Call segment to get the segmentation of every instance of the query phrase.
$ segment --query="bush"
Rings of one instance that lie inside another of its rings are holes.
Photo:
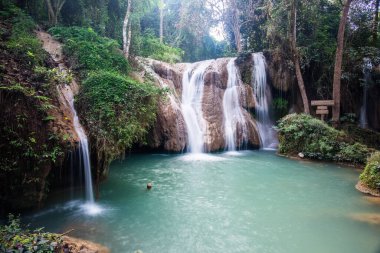
[[[57,39],[64,43],[65,43],[63,49],[64,53],[68,58],[73,69],[81,74],[82,77],[86,77],[89,72],[102,70],[109,71],[117,71],[126,75],[130,69],[128,62],[124,57],[119,49],[119,44],[114,40],[99,36],[99,35],[90,28],[70,27],[54,27],[48,31]]]
[[[158,97],[161,91],[153,85],[139,83],[117,73],[113,72],[102,71],[91,74],[83,83],[83,87],[78,95],[77,106],[83,114],[86,124],[97,143],[97,147],[101,149],[107,147],[107,152],[112,157],[119,154],[136,142],[142,141],[149,128],[156,118],[156,109]]]
[[[364,171],[361,173],[360,178],[361,181],[370,188],[374,190],[380,190],[380,152],[374,152],[368,160]]]
[[[14,16],[12,19],[12,33],[10,39],[7,43],[8,49],[16,56],[29,63],[29,66],[42,65],[47,56],[46,52],[42,49],[41,43],[36,37],[33,31],[36,26],[33,20],[18,8],[11,8],[7,10]]]
[[[146,32],[144,36],[142,38],[140,55],[144,57],[146,57],[162,61],[172,63],[180,62],[184,53],[181,49],[172,47],[160,42],[159,39],[154,36],[153,33],[147,32]]]
[[[279,148],[279,153],[294,155],[300,152],[304,153],[305,156],[309,158],[323,160],[329,160],[358,163],[365,163],[369,150],[366,146],[359,143],[353,143],[344,132],[335,129],[329,126],[324,122],[309,115],[303,114],[290,114],[281,119],[278,126],[279,138],[280,143]]]
[[[369,151],[368,147],[362,144],[358,143],[351,144],[343,143],[339,152],[336,156],[335,159],[341,161],[347,162],[351,162],[363,164],[365,163],[370,152]]]
[[[62,241],[59,235],[56,234],[46,233],[41,229],[37,229],[33,231],[29,231],[28,229],[22,228],[20,223],[20,219],[10,214],[9,217],[9,221],[8,225],[0,226],[0,252],[6,252],[13,253],[19,252],[40,253],[46,253],[61,252],[60,249],[62,246]]]

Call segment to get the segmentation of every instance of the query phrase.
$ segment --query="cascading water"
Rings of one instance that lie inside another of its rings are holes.
[[[73,125],[76,132],[80,140],[80,144],[81,162],[83,163],[85,175],[85,188],[86,200],[90,203],[94,203],[94,198],[92,180],[90,160],[88,141],[87,137],[83,128],[79,121],[77,113],[74,106],[74,96],[72,91],[67,85],[65,90],[64,95],[70,107],[71,111],[73,115]]]
[[[254,90],[256,97],[256,115],[258,122],[257,122],[261,143],[262,148],[267,149],[275,149],[278,145],[278,141],[276,133],[273,127],[273,123],[270,118],[269,113],[269,107],[272,98],[270,90],[267,84],[266,63],[265,56],[261,53],[253,53],[253,76],[252,80],[254,80],[253,85]]]
[[[94,202],[94,198],[92,182],[90,159],[88,144],[88,140],[84,130],[82,126],[79,121],[74,105],[74,90],[78,87],[74,79],[69,86],[66,84],[57,86],[57,90],[60,95],[59,98],[60,100],[66,108],[70,109],[71,113],[73,116],[73,126],[80,140],[80,157],[79,161],[80,165],[83,163],[85,175],[85,185],[86,203],[83,207],[84,211],[88,214],[93,215],[100,213],[102,211]],[[68,70],[67,66],[63,63],[63,59],[62,46],[59,42],[53,39],[50,35],[46,33],[41,31],[37,31],[37,35],[43,43],[43,47],[51,56],[56,63],[58,63],[59,69],[62,75],[66,77]],[[71,176],[75,175],[71,171]]]
[[[363,91],[363,102],[360,111],[360,127],[363,128],[368,128],[367,109],[367,108],[368,86],[370,81],[371,76],[371,72],[373,67],[371,60],[368,58],[364,58],[363,61],[363,66],[362,66],[364,78]]]
[[[205,121],[202,114],[202,105],[204,85],[204,74],[211,61],[206,61],[201,63],[193,70],[193,65],[189,66],[184,73],[182,83],[183,88],[182,93],[182,106],[181,104],[182,111],[186,125],[188,136],[188,143],[187,148],[188,152],[195,154],[204,153],[204,134],[206,130],[206,126]]]
[[[229,61],[227,67],[228,73],[228,77],[227,88],[225,91],[223,99],[224,125],[225,133],[226,149],[229,151],[236,151],[237,147],[241,146],[241,143],[237,143],[237,135],[239,128],[241,128],[243,140],[243,143],[247,137],[247,131],[245,119],[241,108],[239,92],[239,87],[241,83],[240,77],[238,73],[238,70],[235,64],[235,57]]]

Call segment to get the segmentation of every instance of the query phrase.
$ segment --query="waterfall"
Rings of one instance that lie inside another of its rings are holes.
[[[228,72],[228,77],[227,88],[225,91],[223,99],[224,126],[225,133],[226,149],[229,151],[236,151],[238,144],[238,149],[242,143],[237,143],[237,136],[239,128],[241,128],[243,137],[243,142],[247,137],[247,131],[245,119],[242,110],[240,100],[239,91],[239,87],[241,84],[240,76],[239,75],[238,70],[235,64],[235,57],[228,62],[227,68]]]
[[[193,65],[190,65],[185,71],[183,75],[182,84],[182,106],[181,104],[182,111],[186,125],[188,136],[188,143],[187,148],[188,152],[193,153],[204,153],[204,134],[206,130],[206,124],[202,114],[202,105],[204,85],[204,74],[211,61],[206,61],[201,63],[194,69]]]
[[[363,91],[363,101],[362,105],[360,109],[360,127],[363,128],[368,128],[367,109],[367,108],[368,86],[370,81],[371,75],[371,73],[373,66],[370,58],[364,58],[362,67],[363,71],[364,78]]]
[[[74,95],[72,90],[69,85],[65,85],[65,90],[64,88],[63,94],[69,106],[73,116],[73,125],[76,132],[80,140],[80,154],[81,164],[83,164],[85,177],[85,190],[86,200],[90,203],[94,203],[94,198],[92,180],[90,160],[89,150],[88,139],[82,126],[79,121],[77,113],[74,106]]]
[[[253,53],[253,64],[254,64],[252,73],[253,75],[253,86],[256,98],[256,117],[258,121],[257,123],[261,142],[261,147],[265,149],[272,149],[277,148],[278,144],[277,136],[275,131],[273,128],[273,123],[269,115],[269,106],[271,102],[272,98],[270,89],[267,83],[266,65],[265,56],[261,53]]]

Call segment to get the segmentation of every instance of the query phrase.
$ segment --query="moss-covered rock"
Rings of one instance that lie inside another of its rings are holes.
[[[278,126],[279,140],[279,152],[283,154],[294,155],[302,152],[307,158],[323,160],[328,160],[364,164],[371,151],[368,147],[352,140],[345,132],[336,130],[328,125],[324,122],[309,115],[303,114],[290,114],[281,119]]]
[[[380,152],[374,152],[368,160],[364,171],[361,173],[360,178],[361,182],[371,189],[380,192]]]

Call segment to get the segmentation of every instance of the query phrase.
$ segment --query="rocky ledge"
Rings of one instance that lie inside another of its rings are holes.
[[[359,191],[363,193],[371,195],[376,197],[380,197],[380,191],[371,189],[364,184],[360,181],[356,184],[355,188]]]
[[[66,253],[108,253],[111,251],[106,247],[96,243],[80,239],[67,236],[63,236],[62,238],[64,247],[63,252]]]

